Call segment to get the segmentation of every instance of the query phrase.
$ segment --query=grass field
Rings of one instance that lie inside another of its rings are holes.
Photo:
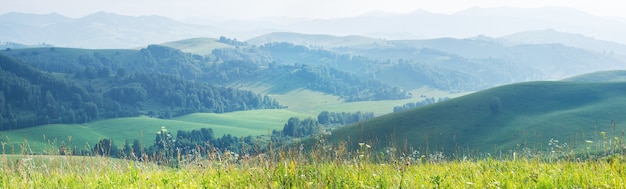
[[[354,112],[358,111],[365,112],[373,112],[377,115],[392,113],[395,106],[401,106],[410,102],[418,102],[425,99],[419,96],[423,95],[429,98],[431,97],[438,98],[449,97],[451,98],[461,96],[470,93],[461,93],[453,94],[424,87],[410,91],[413,95],[413,97],[408,99],[394,100],[367,101],[351,102],[345,102],[337,96],[326,94],[319,92],[306,89],[296,89],[280,94],[267,94],[271,97],[274,98],[282,104],[288,106],[290,111],[316,115],[323,111],[338,112]],[[245,88],[253,91],[262,93],[266,92],[265,88],[257,86],[256,87]]]
[[[174,133],[178,130],[189,130],[205,128],[209,128],[213,129],[215,136],[220,137],[225,134],[230,134],[234,136],[265,135],[275,129],[280,131],[286,122],[291,117],[296,117],[305,118],[313,115],[298,113],[285,110],[254,110],[250,111],[234,112],[221,114],[205,113],[196,113],[168,120],[146,117],[120,118],[97,121],[84,124],[53,124],[17,130],[0,132],[0,140],[10,145],[15,146],[16,151],[20,151],[25,137],[29,142],[31,151],[39,152],[47,148],[52,148],[48,150],[55,150],[57,146],[63,142],[67,145],[75,146],[80,149],[87,145],[92,146],[101,139],[110,138],[119,146],[123,145],[125,140],[128,140],[131,144],[134,139],[138,139],[145,145],[153,145],[155,134],[163,125],[169,130]]]
[[[179,164],[177,168],[161,165],[151,162],[140,162],[98,157],[19,155],[0,155],[0,188],[626,188],[626,164],[621,156],[603,160],[581,160],[571,161],[563,159],[544,161],[539,158],[513,158],[496,160],[492,158],[442,161],[434,159],[429,156],[416,159],[405,158],[373,163],[368,158],[370,154],[366,150],[363,156],[330,156],[299,153],[291,151],[278,151],[279,156],[270,156],[265,159],[259,157],[237,160],[226,158],[214,158],[198,159]],[[351,152],[355,155],[359,152]]]
[[[214,49],[229,48],[233,48],[232,46],[220,42],[216,39],[210,38],[192,38],[188,39],[163,43],[161,45],[179,49],[184,52],[201,55],[210,55]]]

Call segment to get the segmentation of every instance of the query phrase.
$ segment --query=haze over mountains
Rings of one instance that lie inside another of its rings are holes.
[[[461,94],[474,93],[441,103],[379,117],[360,124],[380,133],[355,135],[360,127],[351,125],[333,137],[376,138],[394,132],[406,133],[406,138],[415,138],[411,143],[420,145],[423,140],[414,133],[432,132],[433,136],[456,137],[451,143],[439,143],[451,148],[467,144],[482,148],[495,144],[511,147],[524,140],[517,138],[506,144],[499,138],[485,140],[487,134],[506,136],[527,129],[524,124],[530,124],[539,132],[553,132],[577,123],[591,124],[588,115],[603,115],[600,119],[624,121],[617,113],[603,110],[623,107],[612,101],[622,101],[624,72],[614,70],[626,70],[626,26],[624,19],[598,17],[568,8],[549,7],[532,9],[510,8],[472,8],[453,14],[437,14],[419,10],[404,14],[372,13],[354,17],[333,19],[296,19],[282,18],[259,20],[210,21],[196,20],[178,21],[160,16],[127,16],[101,12],[78,18],[70,18],[54,13],[42,15],[19,13],[0,14],[0,70],[4,83],[0,88],[0,107],[7,107],[0,112],[0,131],[54,124],[81,124],[108,119],[145,116],[169,119],[194,113],[214,113],[254,111],[306,116],[329,111],[373,111],[380,115],[391,112],[393,106],[445,97],[457,97]],[[563,118],[572,120],[544,128],[538,126]],[[580,124],[570,134],[593,131]],[[274,129],[282,126],[268,123]],[[584,116],[572,116],[571,111]],[[222,125],[237,128],[242,125]]]
[[[438,14],[420,10],[405,14],[372,13],[354,17],[334,19],[292,19],[280,18],[258,21],[239,20],[223,21],[204,21],[196,18],[192,24],[159,16],[125,16],[102,12],[96,13],[79,18],[70,18],[54,13],[42,15],[19,13],[8,13],[0,16],[0,40],[32,45],[43,43],[59,46],[87,48],[135,48],[157,43],[195,37],[215,37],[224,36],[241,39],[248,39],[271,32],[289,32],[334,35],[338,36],[355,35],[387,39],[419,39],[449,37],[458,38],[466,38],[482,35],[493,37],[499,37],[520,32],[551,29],[619,43],[626,43],[626,38],[621,34],[626,33],[626,20],[617,18],[597,17],[578,10],[559,7],[551,7],[527,9],[502,7],[500,8],[472,8],[453,14]]]
[[[210,26],[204,26],[185,24],[168,18],[157,16],[145,16],[137,17],[118,15],[104,12],[100,12],[76,19],[65,17],[55,13],[43,15],[39,15],[19,13],[10,13],[0,16],[0,27],[4,28],[0,34],[3,37],[0,40],[26,44],[38,44],[42,43],[65,47],[84,48],[134,48],[150,44],[193,37],[208,36],[212,36],[217,35],[216,29]]]

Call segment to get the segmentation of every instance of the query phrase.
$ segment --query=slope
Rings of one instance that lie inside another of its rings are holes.
[[[366,142],[374,146],[407,145],[426,152],[440,151],[450,154],[467,150],[485,152],[516,150],[527,148],[543,150],[550,149],[548,145],[550,139],[556,139],[569,144],[565,150],[573,150],[579,152],[587,145],[586,140],[595,141],[594,145],[602,144],[601,130],[607,132],[607,138],[612,139],[614,135],[621,140],[625,139],[620,133],[626,127],[623,123],[626,119],[622,112],[626,111],[626,82],[606,83],[542,82],[529,82],[498,87],[427,106],[402,112],[384,115],[371,120],[339,129],[329,136],[330,141],[347,141],[355,149],[357,142]]]
[[[563,81],[584,82],[622,82],[626,81],[626,70],[613,70],[609,71],[605,71],[595,72],[587,74],[576,76],[569,78],[564,79]]]

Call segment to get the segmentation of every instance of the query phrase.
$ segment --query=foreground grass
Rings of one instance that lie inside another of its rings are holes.
[[[156,164],[96,157],[42,156],[21,156],[1,155],[0,160],[0,188],[626,188],[626,164],[622,161],[563,161],[547,162],[535,159],[501,160],[484,159],[473,161],[430,162],[426,161],[378,163],[371,163],[355,159],[350,160],[310,161],[308,156],[278,158],[274,161],[264,161],[258,158],[232,161],[221,159],[192,161],[176,168]]]

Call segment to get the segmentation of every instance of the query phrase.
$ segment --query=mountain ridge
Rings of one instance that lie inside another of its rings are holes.
[[[0,16],[0,27],[10,28],[0,32],[0,36],[4,36],[0,40],[29,44],[34,44],[45,43],[57,46],[87,48],[133,48],[150,44],[176,40],[190,37],[211,36],[216,35],[217,29],[211,26],[201,26],[186,24],[161,16],[127,16],[104,12],[98,12],[78,18],[73,18],[63,17],[63,21],[47,21],[46,24],[37,24],[46,20],[48,15],[28,14],[5,14]],[[17,24],[12,21],[11,17],[15,17],[15,15],[26,15],[23,21],[18,20]]]
[[[0,40],[29,44],[46,43],[61,46],[91,48],[129,48],[194,37],[215,37],[228,33],[239,39],[248,39],[263,33],[274,32],[289,32],[327,34],[343,36],[352,35],[362,35],[377,38],[402,33],[406,36],[418,36],[426,38],[439,38],[443,37],[464,38],[481,35],[498,37],[524,31],[551,29],[590,36],[597,39],[613,41],[619,43],[626,44],[626,39],[621,34],[626,32],[626,22],[613,18],[608,18],[596,16],[574,9],[559,7],[551,7],[522,9],[497,7],[498,8],[472,8],[452,14],[441,14],[424,11],[416,11],[399,14],[390,14],[380,13],[375,15],[367,14],[358,16],[334,19],[310,19],[304,20],[296,19],[288,22],[277,19],[273,21],[236,21],[212,22],[199,25],[189,24],[159,16],[129,16],[117,15],[123,20],[116,20],[122,23],[127,23],[134,20],[134,24],[123,25],[104,22],[83,22],[77,25],[72,23],[91,17],[100,16],[117,17],[112,13],[106,13],[100,12],[78,18],[63,18],[70,20],[52,24],[40,25],[48,22],[23,19],[18,25],[0,22],[0,26],[7,29],[0,31]],[[14,17],[19,13],[8,13],[0,16],[0,20],[22,20]],[[134,32],[141,35],[121,35],[121,31]],[[70,33],[77,34],[78,38],[68,38],[63,33]],[[89,35],[82,31],[94,32],[104,30],[96,35]],[[110,30],[125,26],[127,30]],[[49,34],[37,32],[39,30],[47,30]],[[99,27],[90,24],[96,23],[103,24]],[[32,17],[37,14],[21,14]],[[60,16],[54,13],[47,16]],[[64,27],[51,27],[55,25],[61,25]],[[91,40],[87,38],[102,38],[95,40]],[[259,24],[257,23],[277,23],[275,24]]]

